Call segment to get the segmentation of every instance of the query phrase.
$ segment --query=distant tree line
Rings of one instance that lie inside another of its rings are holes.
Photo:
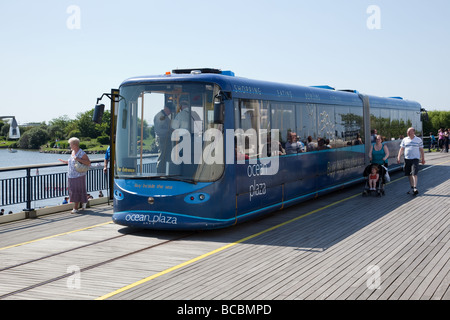
[[[109,144],[110,126],[110,119],[111,115],[109,111],[105,110],[102,122],[101,124],[95,124],[92,120],[94,109],[78,114],[75,119],[71,119],[66,115],[50,120],[48,124],[44,122],[33,126],[20,127],[21,137],[13,147],[25,149],[38,149],[43,145],[57,141],[61,141],[61,148],[68,148],[67,141],[70,137],[77,137],[83,140],[82,138],[95,139],[102,144]],[[428,111],[428,120],[423,122],[423,133],[425,137],[431,132],[436,134],[440,128],[450,128],[450,111]],[[0,121],[0,140],[8,140],[10,126],[8,122]],[[149,136],[153,134],[150,127]],[[402,133],[404,136],[407,132]],[[147,138],[144,134],[144,139]]]
[[[94,139],[103,144],[109,144],[110,134],[110,121],[111,115],[109,111],[105,110],[101,124],[95,124],[92,120],[94,109],[85,112],[77,114],[76,119],[71,119],[66,115],[50,120],[48,124],[44,122],[24,127],[19,125],[21,136],[13,147],[24,149],[38,149],[43,145],[57,141],[61,141],[61,148],[68,148],[67,140],[71,137],[77,137],[81,139]],[[8,122],[0,121],[0,140],[9,140],[8,137],[10,126]]]
[[[438,130],[443,128],[444,129],[448,128],[449,130],[450,128],[450,111],[429,111],[428,114],[428,121],[424,121],[423,124],[423,128],[424,136],[428,136],[431,133],[437,134]]]

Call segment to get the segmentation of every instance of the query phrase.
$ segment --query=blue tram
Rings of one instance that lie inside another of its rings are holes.
[[[191,230],[212,229],[226,227],[284,208],[362,180],[362,173],[368,162],[367,156],[371,138],[371,128],[375,128],[386,140],[390,153],[389,163],[395,168],[400,136],[406,134],[407,127],[414,126],[419,133],[422,129],[420,104],[398,98],[383,98],[364,95],[352,90],[339,91],[329,87],[308,87],[260,81],[237,77],[232,72],[213,69],[172,70],[164,75],[129,78],[121,84],[116,126],[114,209],[113,221],[121,225],[141,228]]]

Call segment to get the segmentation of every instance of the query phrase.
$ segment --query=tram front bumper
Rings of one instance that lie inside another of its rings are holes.
[[[123,212],[115,212],[112,219],[114,223],[125,226],[146,229],[171,230],[202,230],[222,228],[233,225],[235,223],[235,219],[228,219],[224,220],[220,219],[212,219],[180,214],[165,212],[137,211],[125,211]]]

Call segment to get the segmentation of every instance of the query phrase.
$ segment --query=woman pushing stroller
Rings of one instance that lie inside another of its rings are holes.
[[[377,194],[382,196],[384,193],[385,175],[387,171],[389,152],[387,146],[382,144],[382,139],[380,135],[377,134],[375,143],[371,145],[369,153],[369,159],[371,163],[365,170],[363,174],[367,181],[365,188],[362,195],[367,195],[371,191],[378,191]]]
[[[369,153],[369,160],[370,160],[372,164],[384,165],[387,169],[388,164],[389,152],[387,146],[382,143],[382,139],[380,135],[376,135],[376,143],[371,145],[371,147]]]

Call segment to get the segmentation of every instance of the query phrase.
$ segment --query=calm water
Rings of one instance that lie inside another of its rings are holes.
[[[6,149],[0,149],[0,167],[7,167],[24,165],[28,165],[49,163],[53,163],[58,162],[59,158],[66,160],[69,156],[60,154],[53,154],[41,153],[37,151],[31,151],[19,150],[15,153],[11,153]]]
[[[41,164],[56,163],[61,163],[57,160],[62,159],[66,160],[71,156],[67,154],[57,154],[41,153],[37,151],[33,151],[19,150],[15,153],[11,153],[6,149],[0,149],[0,168],[16,166]],[[32,202],[32,208],[38,208],[57,205],[62,203],[63,198],[56,198],[54,199],[50,199]],[[26,175],[25,170],[1,173],[0,174],[0,179],[24,176]],[[26,207],[25,203],[21,204],[3,207],[6,213],[12,211],[13,213],[21,211]],[[40,169],[39,174],[59,172],[63,172],[67,171],[67,167],[65,166],[45,169]],[[98,154],[100,155],[89,155],[91,160],[100,159],[104,159],[104,155]],[[98,197],[98,192],[92,192],[93,197]],[[36,175],[36,170],[32,170],[32,175]]]

